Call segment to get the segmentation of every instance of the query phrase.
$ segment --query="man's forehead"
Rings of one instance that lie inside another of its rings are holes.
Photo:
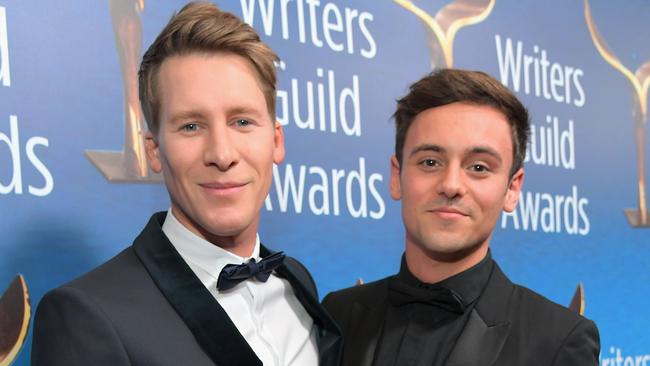
[[[440,153],[461,152],[466,154],[473,153],[496,152],[500,154],[512,154],[513,144],[512,128],[505,115],[500,111],[490,106],[462,103],[454,103],[448,105],[427,109],[416,116],[408,130],[406,136],[405,146],[407,154],[419,151],[435,151]]]
[[[463,122],[469,122],[473,123],[473,128],[479,127],[493,129],[504,129],[511,132],[511,125],[507,116],[500,110],[490,105],[462,102],[457,102],[426,109],[414,116],[412,125],[420,121],[428,122],[422,126],[430,124],[445,125],[447,129],[460,128],[468,127]]]
[[[179,80],[183,80],[184,84],[196,82],[200,84],[204,81],[209,81],[214,89],[224,90],[226,98],[221,98],[220,101],[237,101],[229,109],[252,110],[262,109],[258,102],[264,101],[264,109],[257,112],[270,113],[266,100],[264,85],[256,68],[250,60],[234,52],[214,51],[192,51],[171,56],[164,60],[157,74],[156,87],[159,101],[161,102],[172,94],[174,95],[173,101],[179,103],[188,101],[193,103],[196,97],[194,93],[188,94],[188,90],[178,91]],[[241,86],[246,85],[247,89],[239,88],[233,88],[232,82],[229,84],[224,81],[224,75],[232,74],[234,71],[237,75],[237,85]],[[197,63],[205,65],[198,70],[192,66]],[[217,63],[211,62],[216,59],[221,60]],[[237,97],[237,93],[246,94]]]

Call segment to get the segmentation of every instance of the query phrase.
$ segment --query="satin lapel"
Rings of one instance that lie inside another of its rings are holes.
[[[501,351],[507,337],[510,327],[510,322],[505,322],[492,326],[488,326],[474,308],[465,327],[445,365],[448,366],[488,366],[494,363]]]
[[[162,224],[165,218],[165,212],[154,214],[140,235],[135,240],[133,246],[136,253],[160,290],[189,328],[204,351],[218,365],[263,365],[257,357],[224,310],[194,274],[177,252],[162,231]]]
[[[300,263],[287,256],[283,265],[276,269],[276,273],[287,280],[291,285],[294,290],[295,295],[312,318],[318,330],[319,366],[338,366],[343,345],[341,333],[338,327],[330,316],[318,302],[313,281],[309,276],[307,271]],[[263,258],[273,252],[262,246],[260,253]]]
[[[502,350],[510,330],[510,324],[508,317],[511,294],[514,288],[512,283],[505,276],[496,263],[487,285],[471,314],[463,331],[445,364],[447,366],[489,366],[494,364]]]
[[[351,322],[349,335],[346,335],[345,342],[344,362],[342,364],[347,365],[370,366],[373,364],[378,340],[381,334],[386,315],[387,303],[383,301],[379,301],[378,303],[368,306],[358,303],[353,304],[349,318]]]

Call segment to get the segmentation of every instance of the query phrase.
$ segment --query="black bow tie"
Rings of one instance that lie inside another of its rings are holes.
[[[403,282],[398,277],[394,277],[389,280],[389,301],[395,306],[402,306],[416,303],[432,305],[455,313],[462,314],[465,309],[460,295],[449,289],[440,287],[417,287],[411,286]]]
[[[277,252],[257,262],[253,258],[249,262],[238,265],[229,264],[224,267],[220,273],[217,284],[217,289],[221,291],[231,289],[239,283],[249,278],[254,277],[262,282],[266,282],[270,276],[271,272],[281,265],[285,259],[285,255],[281,252]]]

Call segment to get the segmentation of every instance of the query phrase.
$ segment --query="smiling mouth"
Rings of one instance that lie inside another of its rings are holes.
[[[437,208],[429,210],[428,212],[432,213],[439,217],[443,219],[450,220],[464,218],[470,216],[462,211],[455,208],[447,207],[443,207],[441,208]]]
[[[205,190],[210,194],[220,196],[224,196],[233,194],[237,193],[242,190],[248,183],[221,182],[220,182],[213,182],[209,183],[202,183],[198,185]]]

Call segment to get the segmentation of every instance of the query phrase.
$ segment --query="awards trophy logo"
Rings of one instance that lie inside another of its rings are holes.
[[[638,208],[631,208],[623,209],[629,224],[633,227],[637,227],[650,228],[650,221],[648,215],[645,173],[645,136],[648,114],[648,90],[650,86],[650,60],[647,61],[638,68],[634,74],[627,68],[626,68],[616,56],[608,47],[597,29],[590,9],[588,0],[584,0],[584,9],[585,17],[588,29],[594,44],[603,59],[627,78],[633,90],[633,101],[634,105],[632,113],[635,126],[635,136],[637,159],[638,183]]]
[[[31,309],[28,290],[23,276],[19,274],[14,279],[4,293],[0,294],[0,366],[9,366],[15,361],[27,337],[30,320]]]
[[[144,145],[144,133],[146,129],[146,124],[140,107],[138,89],[137,73],[141,57],[142,29],[140,14],[144,8],[144,0],[109,0],[110,9],[115,40],[120,62],[124,96],[124,145],[122,151],[85,151],[86,156],[110,182],[144,182],[155,183],[162,182],[162,176],[151,171],[147,162]]]
[[[495,4],[495,0],[457,0],[448,4],[441,9],[433,16],[414,4],[412,0],[393,0],[399,5],[413,13],[426,26],[428,30],[432,69],[453,67],[453,43],[457,32],[463,27],[479,23],[486,19],[491,12]]]
[[[585,304],[584,286],[582,282],[580,282],[577,287],[575,292],[568,306],[569,309],[579,314],[584,316]]]

